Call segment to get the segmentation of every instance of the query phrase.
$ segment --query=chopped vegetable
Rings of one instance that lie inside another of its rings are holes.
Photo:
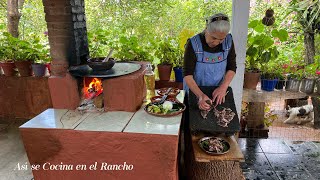
[[[153,104],[147,105],[147,111],[151,113],[162,114],[168,114],[179,111],[182,109],[182,106],[176,103],[169,101],[165,101],[164,104],[157,104],[159,105]]]
[[[172,110],[173,107],[173,103],[170,101],[165,101],[163,104],[163,108],[167,110]]]

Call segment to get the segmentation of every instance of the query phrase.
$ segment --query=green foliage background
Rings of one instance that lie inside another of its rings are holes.
[[[169,57],[177,57],[171,61],[176,65],[181,64],[183,51],[179,48],[179,36],[181,40],[181,32],[188,31],[188,35],[200,32],[205,28],[205,19],[211,15],[218,12],[222,12],[228,14],[231,18],[232,12],[232,0],[161,0],[157,1],[153,0],[85,0],[86,14],[90,52],[92,56],[106,56],[111,47],[115,49],[113,57],[123,60],[139,60],[150,61],[159,64],[164,53],[172,53],[167,55]],[[276,22],[274,28],[286,28],[289,33],[289,39],[284,43],[280,43],[276,44],[279,54],[278,58],[269,62],[278,66],[280,61],[283,64],[292,61],[297,63],[301,62],[303,54],[303,41],[302,34],[297,23],[293,21],[293,15],[285,18],[288,1],[280,0],[251,0],[250,20],[261,20],[264,16],[265,10],[272,8],[275,12]],[[20,22],[20,39],[31,41],[35,37],[39,38],[43,44],[47,44],[49,38],[43,33],[47,31],[42,2],[41,0],[26,0],[23,8],[21,12],[22,16]],[[0,31],[6,31],[6,0],[0,0]],[[317,54],[319,52],[319,35],[316,39]],[[172,50],[168,51],[168,48],[163,48],[164,44],[170,46]]]

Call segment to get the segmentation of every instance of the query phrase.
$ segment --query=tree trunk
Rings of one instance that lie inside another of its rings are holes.
[[[19,36],[19,29],[18,31],[20,16],[21,18],[21,12],[20,14],[19,9],[22,9],[24,2],[24,0],[7,0],[7,17],[8,23],[7,27],[8,31],[12,36],[17,37]]]
[[[306,64],[310,64],[314,63],[315,49],[314,34],[312,33],[305,32],[304,35],[304,44],[306,53],[305,56],[305,62]]]
[[[320,129],[320,99],[317,97],[312,97],[312,101],[314,113],[314,128],[316,129]]]

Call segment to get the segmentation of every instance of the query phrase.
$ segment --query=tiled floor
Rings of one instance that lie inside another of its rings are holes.
[[[312,142],[294,141],[274,139],[250,139],[240,138],[238,142],[245,157],[245,162],[240,164],[246,178],[246,179],[251,180],[290,180],[294,179],[307,180],[316,180],[320,179],[320,142]]]
[[[4,127],[0,129],[0,180],[31,180],[33,177],[25,150],[22,142],[18,128],[22,123],[14,123],[16,124],[12,124],[8,127],[3,125],[0,125],[0,127]],[[18,166],[24,165],[27,164],[28,166],[27,170],[18,169]]]

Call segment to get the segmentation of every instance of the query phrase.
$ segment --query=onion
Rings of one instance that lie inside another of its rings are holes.
[[[163,104],[163,108],[167,110],[171,110],[173,107],[173,103],[170,101],[165,101]]]

